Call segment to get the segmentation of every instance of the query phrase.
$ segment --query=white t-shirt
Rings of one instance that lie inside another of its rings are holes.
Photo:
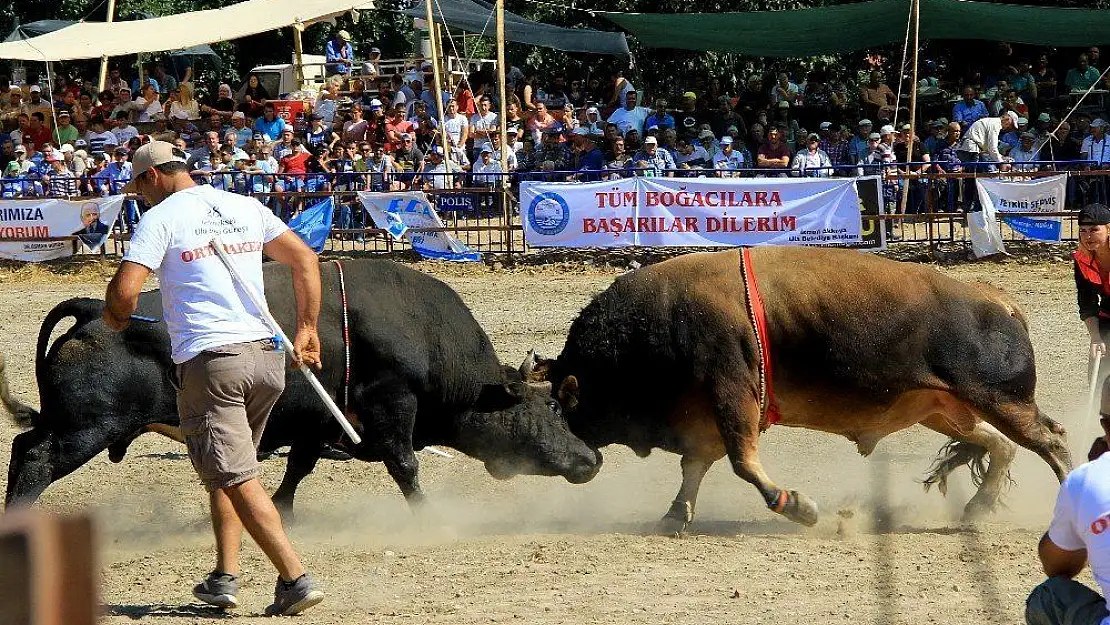
[[[139,131],[134,127],[129,124],[125,126],[119,126],[111,131],[117,139],[119,145],[126,145],[132,138],[139,136]]]
[[[1086,548],[1088,561],[1094,578],[1104,597],[1110,593],[1110,452],[1096,460],[1077,467],[1066,477],[1059,490],[1052,522],[1048,530],[1049,539],[1060,548],[1073,551]],[[1102,625],[1110,625],[1110,616],[1102,620]]]
[[[171,339],[172,361],[181,364],[207,349],[274,336],[245,293],[240,292],[229,272],[208,244],[218,233],[239,273],[259,294],[263,293],[262,246],[285,232],[289,228],[260,202],[252,198],[218,190],[206,185],[199,185],[175,193],[145,213],[136,230],[124,259],[147,267],[156,272],[160,283],[164,316]]]
[[[638,106],[630,111],[625,108],[620,108],[614,111],[610,116],[607,121],[616,125],[622,134],[627,134],[628,130],[634,129],[642,135],[644,123],[652,111],[647,108]]]
[[[444,125],[444,129],[450,140],[452,146],[459,146],[462,134],[468,127],[468,122],[466,116],[461,114],[456,114],[453,116],[448,116],[445,120]]]

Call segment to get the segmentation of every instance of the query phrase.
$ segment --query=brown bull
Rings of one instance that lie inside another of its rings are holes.
[[[551,381],[553,396],[560,400],[573,432],[593,447],[624,443],[643,456],[656,447],[682,455],[682,487],[664,520],[668,530],[680,529],[692,520],[699,484],[712,463],[727,455],[735,473],[758,488],[769,508],[807,526],[817,522],[817,504],[799,492],[779,488],[764,471],[758,456],[759,436],[772,422],[844,435],[868,456],[883,437],[918,423],[952,438],[925,483],[944,486],[947,475],[961,464],[971,464],[980,487],[965,509],[965,516],[976,516],[994,508],[1006,483],[1016,443],[1040,455],[1061,480],[1072,467],[1063,429],[1036,406],[1034,356],[1024,317],[1008,298],[992,288],[966,284],[929,268],[845,250],[783,247],[751,249],[748,268],[742,275],[739,251],[684,255],[622,276],[578,314],[558,359],[524,363],[533,380]],[[749,309],[754,282],[751,303],[762,299],[765,326],[757,339],[758,311]],[[761,362],[770,362],[765,382],[761,381]]]

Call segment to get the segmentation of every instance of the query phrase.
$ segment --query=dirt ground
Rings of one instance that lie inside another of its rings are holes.
[[[605,468],[593,482],[575,487],[560,479],[527,477],[495,482],[475,460],[421,455],[422,481],[434,505],[429,517],[413,517],[382,465],[322,461],[298,492],[298,516],[290,531],[308,566],[328,593],[327,601],[298,619],[304,623],[699,623],[1022,623],[1025,596],[1041,579],[1034,548],[1051,512],[1056,483],[1048,467],[1028,451],[1019,450],[1006,509],[976,528],[962,527],[957,517],[973,490],[965,470],[958,473],[947,498],[923,491],[919,481],[944,439],[920,426],[891,436],[869,460],[859,457],[852,443],[826,434],[776,427],[763,436],[761,459],[774,480],[815,497],[823,512],[819,525],[804,529],[766,511],[756,491],[719,463],[708,474],[690,536],[680,539],[652,535],[652,524],[665,512],[679,485],[678,458],[659,451],[642,460],[623,447],[605,448]],[[197,605],[190,595],[191,585],[213,567],[203,494],[179,445],[148,434],[136,441],[122,465],[110,464],[105,453],[46,492],[41,504],[52,511],[96,510],[102,537],[104,623],[244,622],[257,618],[272,597],[273,572],[253,543],[245,547],[242,606],[231,618]],[[518,363],[530,346],[557,355],[573,315],[619,272],[611,269],[552,267],[499,271],[420,265],[455,288],[474,311],[506,363]],[[1070,264],[983,264],[939,269],[959,278],[989,281],[1014,295],[1027,312],[1037,356],[1040,405],[1072,431],[1073,448],[1084,456],[1089,435],[1076,436],[1086,395],[1084,330],[1076,317]],[[32,368],[35,337],[45,312],[72,295],[102,296],[107,269],[54,277],[39,270],[0,271],[0,348],[8,358],[13,392],[37,404]],[[0,422],[0,464],[6,467],[15,425]],[[273,489],[285,466],[281,458],[265,462],[265,482]]]

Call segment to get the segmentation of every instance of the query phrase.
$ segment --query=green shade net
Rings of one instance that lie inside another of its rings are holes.
[[[867,2],[789,11],[667,14],[597,12],[602,16],[634,34],[642,45],[649,47],[734,52],[755,56],[776,57],[806,57],[861,50],[903,42],[911,4],[909,0],[872,0]],[[976,39],[1064,47],[1077,47],[1110,43],[1110,11],[1100,10],[1037,7],[956,0],[920,0],[920,39]]]

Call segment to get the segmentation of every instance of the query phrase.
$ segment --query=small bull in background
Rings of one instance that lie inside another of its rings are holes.
[[[521,473],[562,477],[575,484],[590,481],[599,470],[601,455],[572,435],[549,394],[524,384],[517,369],[501,366],[488,337],[458,295],[445,284],[429,276],[386,260],[354,260],[342,264],[347,293],[350,345],[349,413],[365,442],[346,451],[363,461],[382,461],[410,504],[423,501],[414,449],[444,444],[483,461],[489,473],[502,480]],[[112,461],[121,462],[131,441],[146,431],[158,432],[180,440],[175,392],[170,381],[170,346],[164,323],[134,322],[124,332],[110,332],[101,321],[103,301],[81,298],[62,302],[47,314],[39,333],[35,365],[42,411],[35,410],[11,397],[0,357],[0,398],[19,424],[30,429],[14,437],[5,501],[7,506],[32,504],[51,483],[65,477],[107,448]],[[290,444],[286,473],[273,499],[283,511],[291,511],[297,484],[315,468],[323,442],[339,441],[340,431],[304,378],[289,368],[286,389],[271,414],[259,450],[263,452]],[[342,305],[337,267],[332,263],[320,265],[324,297],[318,322],[325,366],[318,376],[328,392],[341,401],[345,370]],[[283,265],[269,264],[263,267],[269,308],[284,329],[295,325],[295,303],[290,272]],[[157,290],[141,295],[138,315],[161,317],[161,300]],[[77,323],[51,344],[49,339],[57,323],[68,317]]]
[[[963,464],[970,464],[979,489],[964,509],[968,519],[993,510],[1007,481],[1016,443],[1041,456],[1061,480],[1072,467],[1063,427],[1045,415],[1034,402],[1036,377],[1033,351],[1024,316],[1001,292],[948,278],[933,269],[847,250],[798,247],[763,247],[750,250],[751,265],[763,302],[771,400],[781,413],[781,425],[825,431],[849,438],[866,457],[883,437],[918,423],[952,438],[924,483],[945,489],[948,474]],[[533,381],[549,381],[552,394],[562,405],[572,431],[594,448],[622,443],[644,457],[657,447],[681,455],[682,485],[663,521],[663,532],[680,532],[692,520],[700,483],[712,464],[726,455],[737,476],[755,486],[769,508],[802,525],[818,522],[817,503],[798,491],[779,488],[764,471],[758,455],[760,435],[770,424],[761,402],[760,349],[748,304],[748,289],[740,269],[741,253],[734,251],[685,255],[623,275],[584,308],[573,323],[561,354],[553,361],[530,357],[521,371]]]

